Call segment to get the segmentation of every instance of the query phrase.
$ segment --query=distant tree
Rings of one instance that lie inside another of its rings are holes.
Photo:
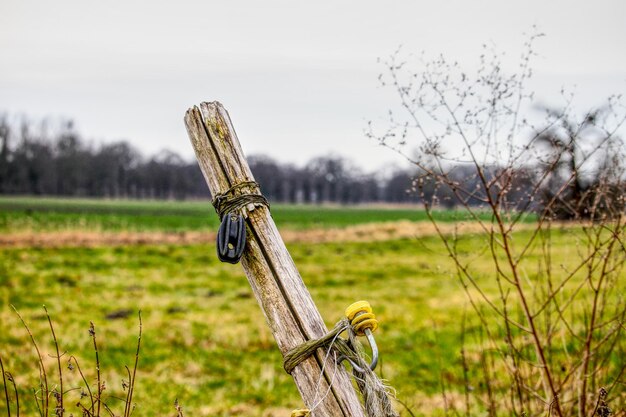
[[[9,141],[10,139],[10,127],[8,123],[7,116],[4,112],[0,116],[0,193],[9,191],[8,188],[8,181],[10,157]]]
[[[74,128],[73,122],[69,121],[64,124],[55,144],[57,183],[57,193],[60,195],[86,195],[87,177],[90,167],[90,152],[85,146],[78,134]],[[28,135],[22,134],[23,139]]]
[[[351,162],[344,158],[336,156],[326,156],[322,157],[313,158],[305,167],[314,193],[318,202],[343,202],[344,191],[350,181],[361,173],[358,170]]]
[[[600,216],[607,215],[615,216],[624,211],[624,189],[619,188],[625,172],[624,153],[623,143],[616,135],[618,126],[609,131],[603,124],[604,114],[610,108],[591,110],[581,120],[577,121],[555,109],[546,109],[549,119],[549,125],[539,133],[533,144],[537,153],[536,158],[540,167],[539,172],[542,179],[540,190],[542,206],[546,208],[551,216],[557,219],[596,219]]]
[[[92,196],[121,197],[126,197],[130,194],[131,176],[133,170],[137,168],[141,161],[140,153],[128,143],[124,141],[121,141],[101,146],[98,151],[93,153],[91,159],[88,188],[88,194]]]
[[[413,181],[416,176],[415,171],[399,170],[392,174],[386,183],[384,198],[385,201],[399,203],[416,202],[420,199],[413,190]]]
[[[55,194],[57,190],[57,170],[54,152],[54,145],[38,134],[28,121],[22,120],[19,127],[19,138],[15,149],[9,156],[5,182],[8,191],[16,193],[45,194]]]

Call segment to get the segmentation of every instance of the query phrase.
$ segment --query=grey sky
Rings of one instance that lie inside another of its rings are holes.
[[[606,1],[379,1],[170,1],[64,1],[0,0],[0,110],[38,117],[49,116],[74,118],[80,131],[95,140],[127,139],[148,154],[166,147],[190,158],[192,154],[182,120],[186,107],[205,100],[220,100],[229,110],[246,153],[267,153],[282,161],[302,163],[313,156],[332,152],[347,156],[369,170],[399,159],[363,137],[366,120],[382,117],[392,98],[378,86],[376,58],[391,54],[401,43],[405,52],[425,51],[427,55],[443,54],[462,63],[474,63],[483,42],[493,42],[514,60],[519,56],[525,33],[535,24],[548,35],[536,44],[540,55],[535,63],[537,95],[547,101],[554,100],[561,85],[578,85],[579,105],[597,105],[606,94],[626,91],[626,1]]]

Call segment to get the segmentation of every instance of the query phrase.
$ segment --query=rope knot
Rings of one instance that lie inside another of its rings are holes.
[[[221,221],[225,215],[236,212],[249,204],[262,205],[269,208],[270,205],[266,198],[261,194],[259,184],[254,181],[244,181],[234,185],[225,191],[214,196],[212,203]],[[250,192],[239,194],[244,187],[249,187],[252,191]]]
[[[346,312],[346,316],[337,322],[333,329],[320,338],[307,341],[293,348],[284,355],[283,365],[286,372],[290,374],[299,364],[321,348],[327,349],[329,355],[332,349],[336,354],[335,359],[338,365],[345,358],[351,365],[355,381],[363,397],[365,410],[368,417],[400,417],[391,404],[389,388],[373,371],[377,361],[377,348],[371,332],[377,328],[378,324],[371,307],[367,301],[360,301],[349,306]],[[374,359],[371,364],[367,364],[363,347],[357,339],[359,335],[367,336],[374,355]],[[344,339],[338,335],[347,330],[348,339]],[[322,369],[322,375],[324,372],[325,360]],[[315,407],[311,407],[311,413]]]

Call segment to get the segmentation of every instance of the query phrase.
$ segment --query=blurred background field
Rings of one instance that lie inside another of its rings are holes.
[[[143,312],[143,337],[134,402],[134,416],[174,415],[174,402],[177,398],[188,415],[225,416],[284,416],[302,403],[290,377],[282,370],[282,360],[240,266],[218,262],[212,242],[187,245],[169,244],[97,245],[90,247],[4,247],[0,253],[0,343],[5,367],[14,375],[23,399],[31,397],[38,378],[35,352],[11,305],[24,317],[40,345],[51,375],[56,372],[50,333],[42,305],[46,305],[52,317],[65,364],[70,355],[76,356],[90,382],[95,378],[94,354],[89,333],[90,320],[95,324],[107,401],[112,408],[123,407],[123,382],[128,380],[124,366],[132,366],[138,331],[138,310]],[[486,384],[474,366],[465,376],[460,353],[464,348],[473,366],[481,360],[480,349],[486,343],[478,322],[463,317],[470,307],[451,260],[435,235],[415,236],[378,241],[304,242],[287,244],[303,278],[329,327],[342,316],[345,307],[358,299],[369,299],[382,323],[377,335],[382,357],[379,373],[393,384],[399,399],[408,405],[416,416],[441,413],[452,404],[461,404],[468,383],[477,387]],[[152,202],[14,198],[1,198],[3,234],[10,235],[23,227],[51,231],[69,227],[96,228],[119,231],[126,227],[141,230],[208,230],[218,226],[209,202]],[[277,206],[273,214],[282,230],[337,226],[351,227],[360,222],[376,222],[376,226],[397,220],[422,220],[425,214],[414,208],[392,208]],[[487,254],[488,242],[481,234],[468,233],[461,235],[457,250],[474,258],[472,265],[484,289],[490,296],[498,293]],[[556,262],[576,253],[577,228],[554,230],[552,238]],[[64,368],[66,388],[80,385],[76,372]],[[24,401],[23,412],[35,413],[33,402]],[[456,212],[440,212],[441,219],[455,219]],[[69,391],[65,402],[78,398],[80,391]],[[530,232],[519,231],[513,236],[526,239]],[[528,270],[528,280],[539,279]],[[39,223],[26,223],[34,217]],[[532,253],[542,250],[539,244]]]
[[[19,231],[98,230],[105,231],[181,231],[216,230],[220,223],[210,201],[106,200],[98,199],[17,197],[0,196],[0,231],[10,232]],[[273,218],[279,227],[295,230],[315,228],[339,228],[359,224],[389,222],[404,220],[416,222],[428,220],[426,213],[415,205],[387,204],[355,206],[327,205],[298,205],[276,204],[271,206]],[[463,211],[450,209],[434,212],[435,219],[445,222],[466,221],[470,216]],[[488,213],[483,213],[481,218],[488,219]],[[535,216],[528,215],[529,222]]]

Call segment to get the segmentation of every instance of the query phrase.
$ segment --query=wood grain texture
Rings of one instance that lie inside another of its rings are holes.
[[[247,219],[247,245],[241,262],[251,287],[282,354],[307,340],[321,337],[328,331],[277,229],[268,209],[262,206],[249,205],[241,211]],[[185,116],[186,127],[199,164],[212,195],[220,193],[241,182],[254,181],[228,114],[219,102],[210,102],[189,109]],[[344,367],[335,365],[334,358],[326,358],[326,351],[321,349],[294,369],[292,376],[307,407],[314,408],[313,417],[366,417],[349,376]],[[244,193],[251,191],[244,188],[239,192]]]

